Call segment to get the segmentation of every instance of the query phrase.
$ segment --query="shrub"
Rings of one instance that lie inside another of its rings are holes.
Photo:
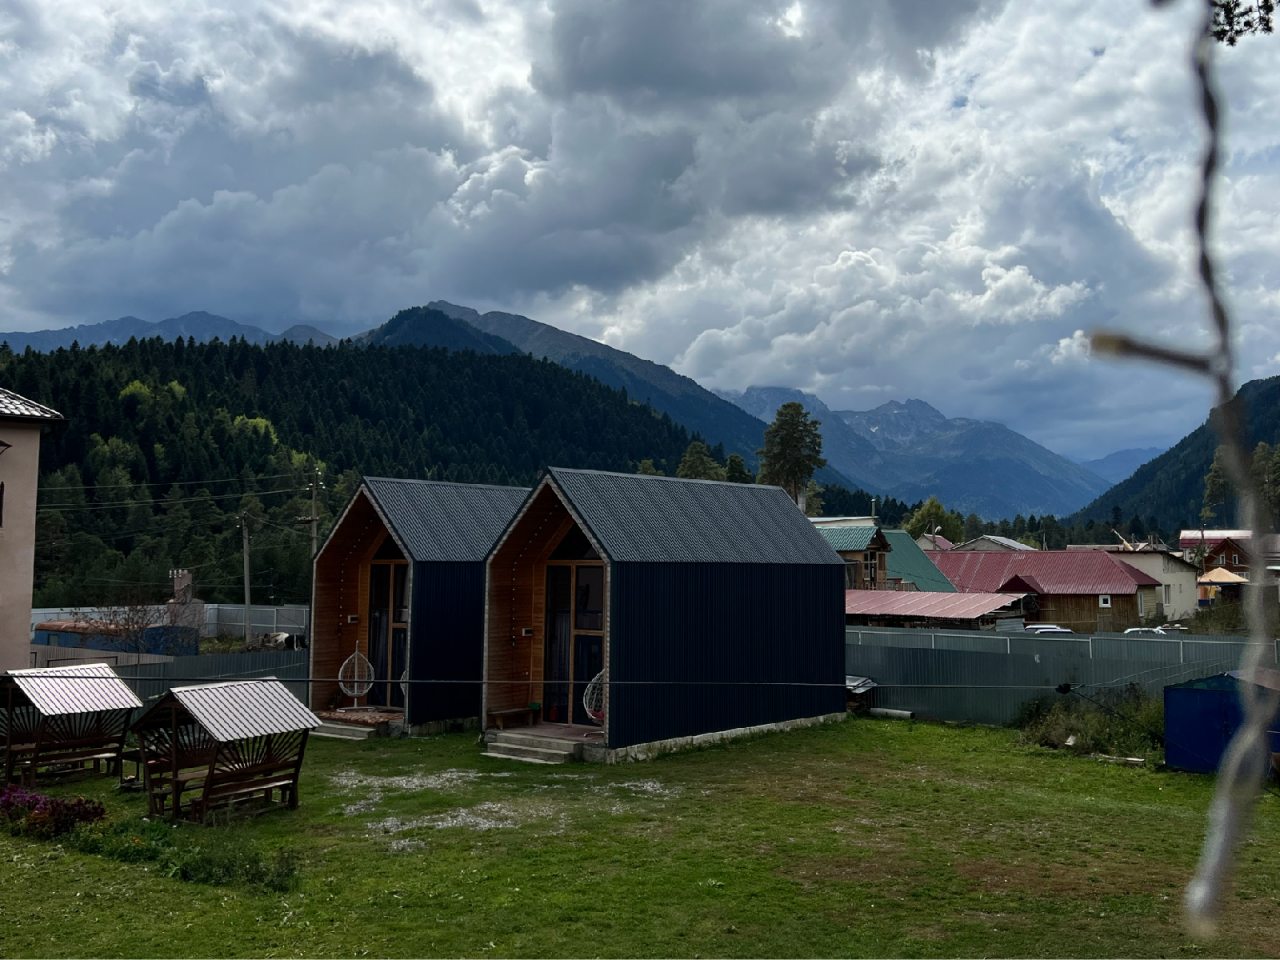
[[[47,839],[69,833],[79,825],[100,821],[105,815],[105,808],[100,802],[80,796],[67,799],[53,797],[13,785],[6,785],[0,791],[0,818],[14,835],[26,835],[41,839]]]
[[[166,821],[135,819],[81,827],[70,837],[70,844],[79,850],[124,862],[155,862],[166,875],[187,882],[214,885],[242,885],[257,886],[276,891],[285,891],[295,888],[298,882],[299,860],[291,851],[263,852],[258,848],[208,830],[201,830],[201,836],[211,842],[199,844],[184,843],[183,831]]]
[[[1131,684],[1123,688],[1091,691],[1086,695],[1070,693],[1034,700],[1024,706],[1016,723],[1022,730],[1020,739],[1025,743],[1071,750],[1077,753],[1104,753],[1142,756],[1158,753],[1163,748],[1163,705],[1161,699],[1147,695],[1138,685]]]

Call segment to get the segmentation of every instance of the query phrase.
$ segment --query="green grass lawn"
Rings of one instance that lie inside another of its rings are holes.
[[[50,843],[0,835],[0,949],[1,956],[1216,956],[1280,954],[1280,799],[1264,797],[1217,940],[1194,942],[1182,930],[1179,902],[1202,836],[1212,783],[1208,778],[1113,766],[1018,744],[1012,731],[853,719],[837,724],[619,767],[527,765],[481,757],[473,736],[357,743],[311,740],[298,811],[275,811],[220,827],[179,826],[183,843],[294,848],[301,858],[301,883],[293,893],[182,882],[151,865],[117,862]],[[146,802],[100,777],[52,787],[50,793],[98,796],[113,819],[142,816]]]

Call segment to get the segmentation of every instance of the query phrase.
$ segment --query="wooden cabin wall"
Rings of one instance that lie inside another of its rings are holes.
[[[546,623],[545,560],[573,522],[554,492],[545,487],[516,521],[489,562],[486,595],[487,618],[485,680],[485,711],[494,711],[519,708],[540,700],[544,671],[544,647]]]
[[[341,693],[337,679],[340,666],[357,648],[367,656],[369,571],[368,562],[388,532],[369,502],[360,496],[351,506],[316,558],[312,606],[310,705],[312,709],[328,709],[332,706],[351,706],[353,699]],[[347,622],[350,616],[356,616],[356,623]]]
[[[1100,632],[1121,632],[1129,627],[1139,625],[1136,595],[1111,595],[1111,608],[1100,607],[1097,595],[1040,595],[1038,609],[1034,616],[1026,618],[1028,623],[1047,623],[1064,627],[1082,635]]]

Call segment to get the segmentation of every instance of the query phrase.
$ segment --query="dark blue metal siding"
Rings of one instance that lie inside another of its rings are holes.
[[[659,740],[838,712],[844,710],[844,573],[841,565],[749,564],[616,564],[611,564],[609,647],[611,689],[609,693],[609,747],[615,748]]]
[[[413,726],[433,721],[479,717],[481,706],[485,573],[484,562],[421,562],[413,564],[410,637],[410,683],[406,721]]]

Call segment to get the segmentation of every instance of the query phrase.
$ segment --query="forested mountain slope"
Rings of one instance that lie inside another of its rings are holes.
[[[207,600],[240,599],[240,512],[248,513],[253,540],[255,602],[306,601],[308,535],[297,519],[310,513],[309,483],[313,463],[323,463],[328,482],[320,503],[326,521],[345,502],[360,474],[527,485],[546,464],[627,471],[646,456],[672,473],[691,437],[668,418],[581,374],[521,354],[491,355],[409,347],[258,345],[150,339],[117,346],[18,355],[0,346],[0,383],[63,412],[68,422],[49,430],[42,446],[42,476],[37,553],[37,606],[107,602],[131,592],[162,600],[169,567],[195,568],[200,595]]]
[[[1127,479],[1108,490],[1065,522],[1108,521],[1116,517],[1124,518],[1139,517],[1147,527],[1155,527],[1175,535],[1178,530],[1198,525],[1204,490],[1204,480],[1220,439],[1207,421],[1167,451],[1139,468]],[[1280,376],[1247,382],[1237,394],[1243,406],[1248,448],[1250,452],[1261,440],[1273,445],[1280,443]],[[1215,521],[1218,525],[1231,526],[1237,522],[1228,503]]]

